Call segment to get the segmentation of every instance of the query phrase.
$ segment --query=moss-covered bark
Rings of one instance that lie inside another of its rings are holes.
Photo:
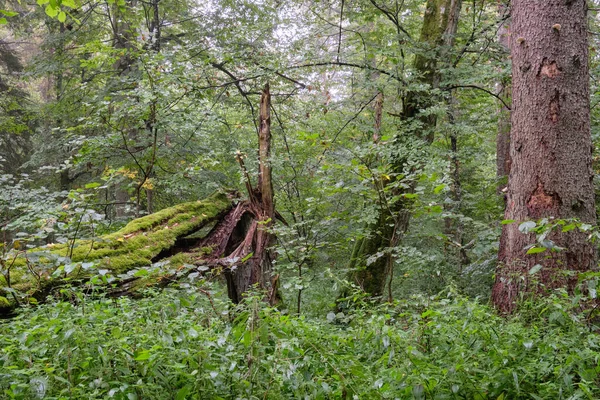
[[[77,240],[73,243],[50,245],[21,253],[15,260],[10,260],[11,266],[9,283],[6,276],[0,276],[0,288],[6,289],[8,285],[22,296],[40,297],[49,292],[49,288],[60,285],[66,274],[56,274],[56,268],[63,264],[95,263],[94,271],[102,269],[115,276],[137,269],[150,266],[157,261],[171,257],[171,261],[181,264],[192,261],[196,252],[200,259],[202,248],[193,248],[193,243],[201,241],[202,236],[190,239],[185,238],[192,235],[227,213],[232,207],[232,200],[227,193],[216,193],[204,200],[180,204],[132,221],[120,230],[93,240]],[[158,268],[148,275],[136,279],[136,286],[149,285],[151,279],[159,283],[163,271]],[[0,311],[14,308],[17,296],[0,297]],[[92,274],[77,267],[68,277],[75,279],[86,279]],[[191,254],[178,254],[185,250],[190,250]],[[132,288],[130,282],[125,283]]]
[[[396,246],[400,238],[408,229],[410,218],[410,203],[403,199],[402,194],[411,192],[413,188],[409,187],[402,193],[396,189],[390,197],[400,199],[392,202],[380,201],[378,222],[368,227],[369,234],[356,243],[349,265],[350,271],[349,279],[360,286],[368,293],[376,297],[383,294],[393,262],[390,249]],[[439,74],[438,57],[447,54],[456,32],[462,0],[429,0],[427,1],[419,43],[423,49],[415,56],[413,67],[423,88],[433,88],[439,85]],[[419,110],[428,109],[433,103],[430,90],[422,91],[411,91],[406,94],[403,103],[403,119],[409,120],[419,118],[423,123],[423,129],[418,139],[430,144],[433,140],[433,129],[436,124],[436,117],[432,114],[424,116],[419,115]],[[409,161],[399,154],[392,162],[393,176],[406,174],[405,168]],[[383,192],[385,188],[383,186],[377,189]]]

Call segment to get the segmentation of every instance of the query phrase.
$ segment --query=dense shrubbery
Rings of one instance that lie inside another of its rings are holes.
[[[351,312],[314,319],[292,316],[266,307],[257,298],[249,298],[244,306],[237,307],[191,287],[187,292],[171,290],[149,293],[146,298],[136,301],[128,298],[87,300],[80,294],[74,294],[77,302],[58,302],[33,309],[0,326],[0,388],[3,398],[22,399],[112,398],[117,399],[239,399],[319,398],[516,399],[600,398],[599,379],[600,338],[589,324],[579,320],[567,297],[558,295],[543,301],[539,300],[517,318],[506,322],[487,307],[448,290],[436,297],[420,297],[386,306],[359,305]]]

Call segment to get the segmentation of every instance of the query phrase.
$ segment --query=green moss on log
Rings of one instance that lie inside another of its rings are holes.
[[[65,257],[70,256],[72,262],[97,262],[99,268],[107,269],[114,275],[123,273],[135,269],[151,265],[153,259],[162,252],[175,246],[177,239],[187,236],[197,231],[207,224],[216,219],[231,207],[231,202],[226,193],[216,193],[204,200],[180,204],[134,220],[118,231],[94,240],[76,240],[74,247],[69,244],[50,245],[46,247],[32,250],[32,252],[48,252],[56,256]],[[25,292],[36,288],[35,280],[27,268],[25,256],[16,260],[11,271],[11,277],[12,287],[20,291]],[[6,286],[5,278],[0,278],[0,287]],[[43,278],[50,284],[48,276]]]
[[[11,306],[11,304],[8,300],[8,299],[2,296],[0,296],[0,311],[9,310],[10,310]]]

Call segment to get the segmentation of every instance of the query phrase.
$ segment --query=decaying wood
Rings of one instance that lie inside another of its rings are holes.
[[[45,252],[46,258],[71,256],[69,262],[80,263],[94,262],[99,267],[114,277],[112,295],[129,295],[144,287],[152,285],[163,286],[195,271],[224,273],[230,299],[236,303],[242,301],[245,293],[253,287],[265,293],[265,298],[271,305],[279,302],[279,275],[272,276],[272,262],[274,255],[269,248],[275,240],[271,228],[275,219],[284,220],[275,210],[270,158],[271,144],[270,117],[270,94],[268,84],[263,90],[260,107],[259,152],[259,173],[257,186],[253,187],[241,154],[236,155],[245,176],[248,200],[240,200],[237,192],[218,193],[202,201],[183,204],[134,220],[123,229],[94,241],[82,240],[74,242],[76,252],[66,244],[22,253],[16,256],[20,280],[0,278],[0,287],[10,286],[22,295],[41,301],[57,287],[65,284],[65,275],[56,276],[50,269],[37,277],[26,272],[37,266],[31,264],[28,255]],[[74,276],[69,276],[70,283],[85,284],[94,273],[88,271]],[[0,314],[8,312],[19,304],[0,296]]]
[[[233,241],[234,247],[225,259],[232,263],[236,263],[235,268],[230,268],[226,273],[229,295],[234,302],[240,301],[243,295],[250,287],[255,286],[270,293],[269,298],[270,303],[275,304],[278,300],[277,290],[271,278],[273,254],[269,250],[274,238],[270,230],[275,218],[275,212],[271,165],[269,160],[271,148],[270,111],[271,99],[268,83],[262,93],[260,105],[258,143],[259,141],[259,171],[257,187],[253,188],[247,175],[246,183],[249,199],[237,206],[239,210],[234,210],[238,233],[246,233],[243,237]],[[244,168],[242,160],[239,156],[240,165]],[[234,229],[231,233],[233,238]]]

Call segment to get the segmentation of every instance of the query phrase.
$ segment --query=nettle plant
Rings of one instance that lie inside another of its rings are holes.
[[[551,238],[553,232],[565,233],[576,230],[589,234],[587,239],[595,243],[600,237],[600,227],[585,223],[583,223],[576,219],[555,219],[551,217],[549,218],[543,218],[537,221],[526,221],[521,223],[518,228],[520,232],[524,234],[533,233],[536,237],[536,242],[526,247],[528,255],[543,253],[549,251],[561,251],[565,249],[557,245]],[[513,220],[503,220],[501,225],[507,225],[516,222]]]
[[[543,218],[536,221],[527,221],[520,223],[518,229],[522,234],[535,234],[535,241],[526,247],[526,255],[542,255],[567,250],[560,246],[552,240],[554,234],[560,234],[574,231],[578,231],[587,234],[587,239],[593,243],[597,243],[600,238],[600,227],[582,222],[576,219],[565,219]],[[578,285],[575,289],[575,293],[574,302],[598,299],[598,286],[600,283],[600,272],[596,271],[579,272],[577,278]],[[528,270],[528,274],[535,282],[535,275],[545,267],[541,264],[536,264]],[[502,225],[515,223],[515,220],[503,220]],[[565,275],[572,275],[577,273],[576,271],[564,270]]]
[[[94,194],[90,190],[92,186],[67,192],[55,192],[44,187],[36,189],[29,187],[31,181],[28,175],[23,174],[19,177],[8,175],[0,175],[0,212],[2,216],[0,222],[0,288],[5,293],[0,293],[0,307],[8,306],[8,301],[4,296],[10,296],[18,305],[24,300],[36,302],[35,300],[19,290],[18,285],[12,285],[17,280],[22,281],[23,275],[27,275],[29,280],[33,281],[35,289],[41,289],[49,276],[66,275],[74,271],[93,267],[92,263],[71,263],[71,256],[76,245],[76,239],[96,237],[96,227],[105,218],[91,207]],[[51,248],[56,243],[68,245],[68,251],[63,255],[51,254]]]

